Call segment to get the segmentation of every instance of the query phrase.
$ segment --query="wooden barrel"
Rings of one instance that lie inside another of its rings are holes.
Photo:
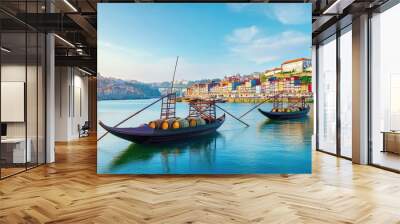
[[[157,129],[160,128],[161,120],[153,120],[155,121],[150,121],[148,125],[149,127],[153,129]]]
[[[167,130],[172,127],[172,124],[175,119],[166,119],[162,121],[161,124],[160,128],[163,130]]]
[[[197,123],[196,118],[188,118],[189,127],[196,127],[197,125]]]
[[[172,124],[172,128],[174,129],[178,129],[182,127],[181,126],[179,120],[174,120]]]
[[[189,127],[189,122],[185,119],[177,119],[173,121],[172,126],[173,129],[185,128]]]
[[[206,124],[205,120],[199,117],[199,118],[196,119],[197,125],[197,126],[201,126]]]

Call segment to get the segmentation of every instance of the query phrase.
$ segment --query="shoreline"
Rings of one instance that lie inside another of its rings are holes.
[[[266,98],[225,98],[227,104],[228,103],[260,103],[266,100]],[[105,101],[120,101],[139,100],[149,100],[153,99],[156,100],[160,98],[139,98],[137,99],[115,99],[97,100],[98,102]],[[307,100],[306,98],[306,103],[314,103],[314,101],[312,98],[308,98]],[[288,101],[287,98],[284,98],[280,101],[277,102],[286,102]],[[273,103],[273,99],[269,99],[266,103]],[[177,101],[177,103],[187,103],[184,101]]]
[[[264,98],[226,98],[227,102],[232,103],[260,103],[265,101],[266,100],[268,99]],[[277,101],[279,102],[288,102],[288,98],[283,98],[280,100]],[[306,101],[306,103],[313,103],[313,99],[311,98],[307,98]],[[270,98],[266,103],[273,103],[274,99]]]

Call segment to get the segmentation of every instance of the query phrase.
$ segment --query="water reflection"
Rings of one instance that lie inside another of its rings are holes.
[[[184,153],[188,153],[190,162],[194,162],[195,161],[211,167],[215,163],[216,157],[217,140],[223,144],[225,143],[224,136],[217,132],[209,135],[198,137],[189,141],[182,141],[171,143],[158,144],[154,145],[146,144],[140,144],[132,143],[117,156],[115,158],[111,163],[110,170],[116,169],[127,164],[142,161],[147,161],[152,159],[157,156],[161,157],[162,166],[165,172],[170,172],[169,163]]]
[[[274,120],[268,119],[259,124],[257,130],[258,133],[270,133],[267,135],[264,137],[271,141],[277,141],[277,140],[285,142],[292,144],[304,144],[304,141],[310,140],[309,137],[312,131],[312,124],[309,117],[302,118],[286,120]]]
[[[145,145],[133,144],[112,135],[107,135],[98,146],[98,173],[131,174],[235,174],[264,173],[309,173],[311,169],[311,137],[313,129],[313,114],[311,110],[309,116],[305,118],[294,120],[275,121],[267,118],[255,110],[243,119],[251,126],[246,128],[236,120],[228,117],[225,122],[218,130],[218,134],[195,139],[187,139],[183,142],[158,145]],[[99,113],[99,119],[106,123],[113,124],[117,123],[133,111],[137,111],[143,107],[143,100],[122,101],[124,102],[106,101],[100,102]],[[155,106],[127,122],[124,126],[134,127],[159,116],[159,107]],[[244,104],[226,103],[222,106],[227,110],[239,115],[244,113],[255,104]],[[177,110],[181,117],[186,116],[187,104],[177,104]],[[268,110],[272,109],[272,104],[264,104],[261,109]],[[220,111],[218,116],[222,115]]]

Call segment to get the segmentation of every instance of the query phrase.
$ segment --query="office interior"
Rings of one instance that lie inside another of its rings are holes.
[[[55,162],[55,143],[79,140],[80,130],[86,124],[90,124],[90,133],[95,133],[97,124],[96,109],[96,11],[97,3],[118,2],[122,1],[53,1],[49,0],[31,1],[5,0],[0,3],[1,37],[1,130],[2,134],[1,155],[1,179],[43,164]],[[350,160],[357,164],[371,165],[396,172],[400,171],[399,133],[400,127],[400,104],[396,97],[400,91],[400,74],[397,70],[396,54],[400,49],[398,41],[400,34],[395,27],[400,18],[400,4],[395,0],[381,1],[318,1],[305,1],[313,5],[313,78],[315,97],[315,110],[314,150]]]
[[[253,2],[312,3],[312,55],[314,106],[313,162],[313,173],[308,175],[293,175],[175,176],[112,176],[96,174],[97,74],[96,46],[97,26],[97,3],[138,2],[163,2],[167,1],[57,0],[0,0],[0,117],[1,125],[0,166],[0,222],[11,223],[93,222],[100,223],[126,222],[133,223],[229,223],[398,223],[400,204],[397,199],[399,195],[400,151],[400,101],[396,98],[400,93],[400,73],[397,66],[400,48],[398,23],[400,19],[400,4],[398,0],[333,0],[249,1]]]
[[[341,0],[333,3],[330,9],[342,11],[342,15],[332,19],[336,21],[313,37],[313,53],[315,61],[316,87],[316,109],[317,113],[316,142],[316,150],[353,161],[354,163],[371,165],[396,172],[400,171],[400,125],[399,121],[400,103],[396,98],[400,93],[400,77],[396,67],[396,53],[400,49],[400,45],[397,40],[400,36],[400,32],[393,28],[400,19],[400,5],[393,1],[366,3],[354,2],[349,5],[341,5]],[[315,24],[325,17],[321,17],[313,23],[313,29]],[[332,16],[328,10],[327,17]]]
[[[95,119],[96,107],[96,37],[88,34],[78,25],[72,24],[74,20],[84,20],[86,26],[90,26],[89,22],[94,16],[90,5],[86,5],[89,14],[86,19],[81,15],[72,15],[72,19],[66,15],[61,15],[61,12],[76,12],[73,8],[61,1],[6,1],[0,2],[0,36],[1,54],[0,59],[1,71],[0,75],[1,87],[1,116],[0,178],[3,179],[47,163],[55,162],[54,150],[57,143],[77,140],[90,132],[95,133],[96,125],[90,125],[90,119]],[[67,24],[60,24],[61,19]]]

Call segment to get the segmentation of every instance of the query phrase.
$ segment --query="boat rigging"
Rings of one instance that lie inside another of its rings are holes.
[[[179,57],[178,55],[175,65],[171,86],[167,94],[140,110],[136,112],[112,127],[107,125],[100,121],[99,120],[99,125],[105,129],[106,133],[101,136],[98,141],[102,139],[108,132],[123,139],[137,143],[155,143],[168,142],[195,137],[208,134],[213,133],[225,122],[225,113],[231,116],[248,127],[249,125],[224,109],[216,105],[216,101],[213,99],[209,100],[199,99],[191,100],[189,103],[189,115],[185,118],[176,117],[176,92],[174,92],[174,83]],[[121,128],[120,125],[155,104],[161,100],[161,107],[160,118],[149,122],[138,127]],[[216,108],[218,108],[225,112],[222,116],[216,118]]]

